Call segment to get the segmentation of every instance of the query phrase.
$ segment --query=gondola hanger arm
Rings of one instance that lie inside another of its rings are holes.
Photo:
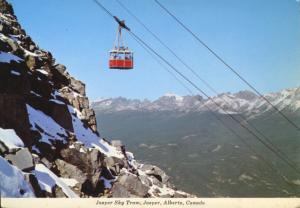
[[[125,29],[129,31],[130,31],[130,28],[126,26],[125,21],[126,20],[120,20],[117,16],[113,16],[113,17],[117,23],[118,23],[120,27]]]

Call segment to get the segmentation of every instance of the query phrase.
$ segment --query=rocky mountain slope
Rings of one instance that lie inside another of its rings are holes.
[[[144,100],[128,99],[120,97],[116,98],[101,99],[92,103],[92,107],[97,111],[104,113],[118,112],[123,111],[144,111],[148,112],[161,111],[175,111],[183,113],[198,112],[208,111],[205,105],[209,106],[212,109],[220,113],[225,113],[217,107],[211,100],[204,99],[200,96],[180,96],[170,93],[168,93],[154,101]],[[227,111],[233,114],[242,114],[256,116],[269,111],[273,111],[272,107],[257,95],[249,91],[241,91],[237,93],[222,93],[212,98]],[[300,112],[300,87],[298,88],[290,89],[286,89],[276,93],[267,94],[264,96],[281,110],[287,109],[291,112]]]
[[[51,53],[40,48],[32,40],[21,27],[14,14],[12,6],[4,0],[0,0],[0,172],[1,194],[5,197],[186,197],[190,195],[177,190],[170,184],[168,176],[159,167],[141,164],[136,161],[132,153],[126,151],[121,141],[109,141],[100,137],[98,131],[94,112],[89,106],[89,101],[85,93],[85,85],[71,76],[67,71],[65,66],[56,62]]]

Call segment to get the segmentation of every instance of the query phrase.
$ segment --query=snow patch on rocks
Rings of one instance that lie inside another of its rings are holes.
[[[11,197],[13,198],[18,197],[16,198],[23,197],[35,197],[35,195],[31,187],[28,182],[25,181],[23,172],[19,170],[19,169],[7,162],[4,158],[0,156],[0,173],[1,193],[2,197]]]
[[[10,149],[14,149],[24,147],[24,144],[22,140],[17,135],[13,129],[4,129],[0,128],[0,141],[1,141]]]

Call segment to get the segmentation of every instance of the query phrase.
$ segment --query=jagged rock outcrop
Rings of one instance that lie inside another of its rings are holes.
[[[127,152],[121,141],[110,142],[101,138],[97,130],[97,125],[94,111],[90,107],[88,98],[86,97],[85,84],[71,76],[64,65],[56,62],[51,53],[38,47],[20,26],[14,13],[11,5],[4,0],[0,0],[0,149],[0,175],[1,179],[18,182],[9,184],[4,183],[5,188],[1,196],[14,197],[139,197],[179,196],[186,197],[190,195],[175,190],[169,183],[169,177],[159,168],[152,166],[144,166],[135,161],[132,153]],[[9,169],[14,173],[9,175],[3,173]]]

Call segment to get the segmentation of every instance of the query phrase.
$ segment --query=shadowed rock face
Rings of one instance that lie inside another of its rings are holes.
[[[0,111],[0,127],[7,129],[15,129],[16,133],[21,137],[26,145],[30,146],[33,142],[32,137],[30,131],[30,125],[28,119],[27,112],[25,104],[25,97],[19,94],[15,94],[1,93],[0,100],[0,109],[5,109]],[[0,81],[1,84],[3,82],[1,81]],[[1,74],[1,69],[0,72]]]

